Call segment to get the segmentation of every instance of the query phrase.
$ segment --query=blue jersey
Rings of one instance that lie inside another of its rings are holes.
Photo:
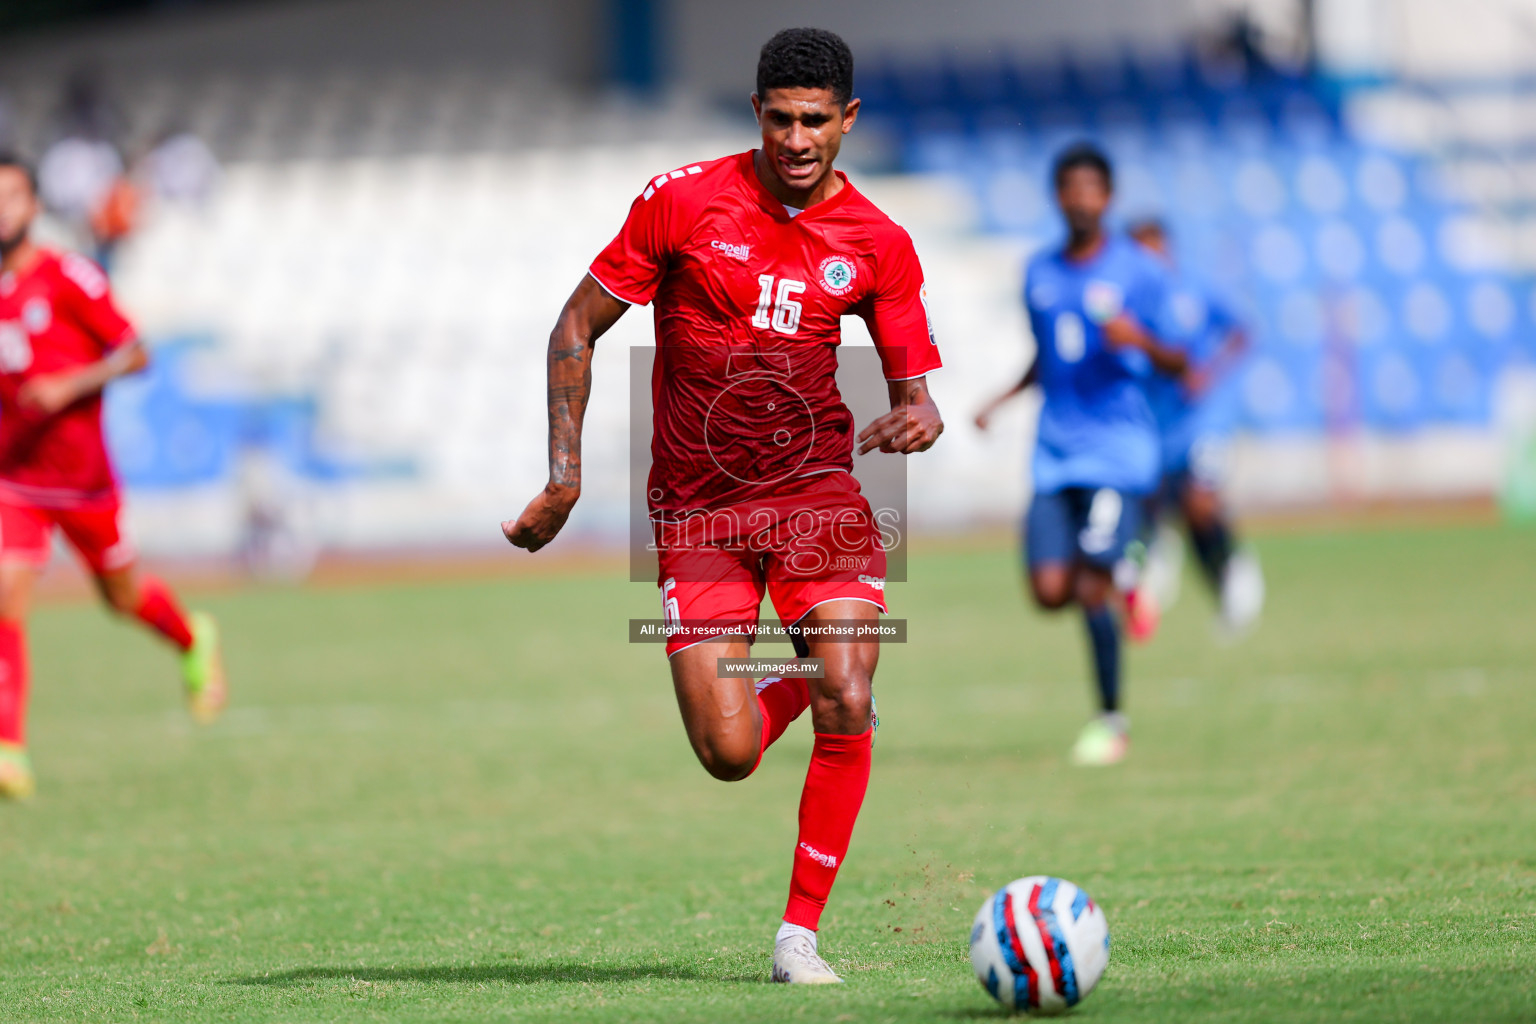
[[[1155,487],[1160,470],[1159,430],[1143,384],[1154,371],[1146,354],[1138,350],[1112,349],[1102,338],[1102,326],[1125,312],[1147,329],[1157,332],[1166,303],[1166,271],[1138,245],[1120,236],[1110,236],[1096,255],[1084,262],[1069,261],[1062,248],[1042,253],[1030,261],[1025,283],[1025,302],[1037,346],[1037,373],[1044,397],[1032,467],[1034,490],[1045,495],[1072,487],[1112,488],[1129,493],[1147,493]]]
[[[1182,469],[1195,442],[1203,438],[1223,437],[1230,431],[1236,412],[1230,372],[1198,396],[1192,396],[1181,381],[1159,374],[1148,380],[1148,392],[1161,434],[1165,470]],[[1191,368],[1197,369],[1211,363],[1233,332],[1241,328],[1241,322],[1210,289],[1188,279],[1172,278],[1160,320],[1159,335],[1186,351]]]

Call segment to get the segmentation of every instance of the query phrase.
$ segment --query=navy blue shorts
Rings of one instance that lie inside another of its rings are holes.
[[[1024,526],[1028,568],[1032,571],[1046,564],[1085,564],[1111,571],[1125,556],[1127,547],[1139,537],[1144,510],[1145,497],[1107,488],[1067,488],[1056,493],[1035,495],[1026,514]]]

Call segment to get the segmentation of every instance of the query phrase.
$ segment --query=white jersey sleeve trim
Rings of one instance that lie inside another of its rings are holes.
[[[848,596],[837,596],[828,598],[811,605],[792,623],[788,624],[788,629],[797,626],[806,619],[811,611],[822,605],[845,600],[856,601],[873,605],[883,614],[890,614],[885,602],[864,597]]]
[[[602,289],[612,297],[628,305],[635,305],[644,306],[649,304],[646,302],[626,297],[622,295],[603,281],[593,269],[589,266],[587,272],[599,285]]]
[[[715,642],[728,637],[738,636],[745,640],[751,641],[753,634],[741,631],[741,627],[734,629],[724,629],[720,632],[694,641],[667,654],[668,659],[683,651],[705,643]]]

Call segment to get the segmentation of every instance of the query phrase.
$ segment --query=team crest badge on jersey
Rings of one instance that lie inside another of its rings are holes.
[[[821,262],[819,269],[822,287],[829,293],[835,296],[843,296],[851,291],[857,274],[856,265],[852,258],[838,255],[828,257]]]
[[[50,326],[52,320],[51,307],[47,299],[40,296],[36,296],[26,302],[22,310],[22,321],[29,332],[35,335],[44,331]]]
[[[1091,280],[1085,285],[1083,295],[1083,305],[1088,318],[1097,323],[1102,324],[1107,323],[1119,315],[1123,308],[1124,297],[1122,289],[1112,282],[1100,280]]]

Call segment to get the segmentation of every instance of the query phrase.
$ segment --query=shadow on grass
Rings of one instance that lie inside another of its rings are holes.
[[[500,963],[467,965],[370,967],[314,966],[229,979],[226,984],[296,987],[322,981],[403,982],[472,984],[490,982],[513,984],[619,983],[651,979],[704,980],[732,983],[762,983],[765,977],[719,975],[700,971],[690,967],[661,964],[623,966],[587,963],[575,960],[545,960],[536,962],[509,961]]]
[[[1015,1015],[997,1005],[978,1005],[935,1011],[934,1016],[941,1019],[960,1020],[1013,1020],[1024,1015]]]

